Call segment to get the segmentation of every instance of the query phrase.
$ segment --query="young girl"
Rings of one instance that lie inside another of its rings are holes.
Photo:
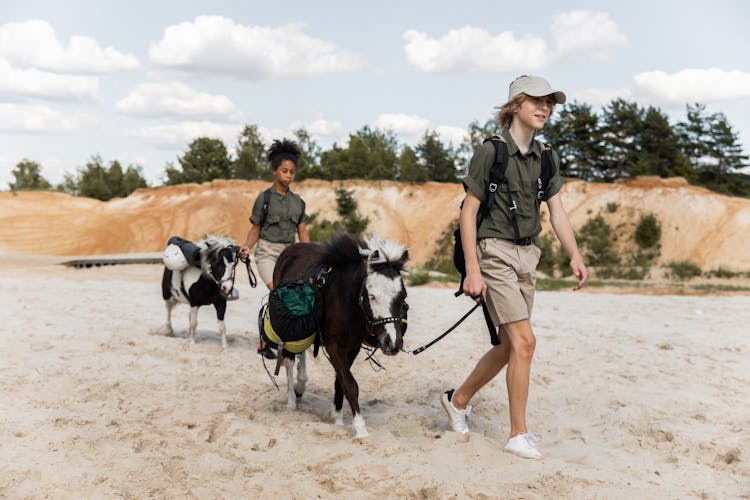
[[[248,256],[252,247],[257,244],[255,251],[255,261],[261,278],[271,291],[275,287],[272,281],[275,262],[284,249],[295,241],[296,234],[301,242],[310,242],[306,226],[307,216],[304,211],[305,205],[301,197],[290,190],[290,186],[295,177],[300,153],[299,147],[292,141],[284,139],[281,141],[275,140],[269,149],[267,155],[274,178],[274,184],[267,190],[259,194],[254,203],[250,220],[252,224],[239,255],[244,259]],[[258,346],[258,353],[273,360],[275,356],[271,348],[261,342]]]
[[[538,183],[541,173],[542,146],[533,138],[550,117],[555,104],[563,104],[566,98],[564,93],[552,89],[547,81],[540,77],[522,75],[510,84],[508,102],[499,108],[498,118],[503,127],[501,137],[506,144],[508,153],[506,171],[508,185],[491,194],[490,211],[477,229],[477,214],[485,195],[491,169],[497,156],[492,142],[484,143],[475,153],[471,161],[468,174],[463,180],[467,190],[460,216],[460,228],[467,275],[463,285],[464,294],[473,297],[483,294],[495,325],[499,325],[500,344],[491,348],[479,361],[472,372],[458,389],[446,391],[440,399],[455,432],[469,433],[468,420],[471,398],[507,365],[506,380],[509,400],[510,430],[504,450],[525,458],[538,459],[543,457],[536,447],[536,438],[527,431],[526,412],[531,362],[536,341],[530,322],[535,286],[535,270],[542,251],[535,245],[541,226],[537,198]],[[572,271],[579,281],[573,290],[583,287],[587,279],[587,271],[578,249],[573,231],[559,193],[564,181],[559,172],[559,159],[555,156],[555,173],[541,199],[547,203],[552,227],[569,258]],[[515,200],[512,213],[507,199],[511,192]]]

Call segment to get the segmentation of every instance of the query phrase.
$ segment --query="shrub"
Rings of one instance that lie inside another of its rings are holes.
[[[580,236],[580,243],[584,250],[585,258],[589,265],[594,266],[617,266],[620,262],[620,258],[614,248],[610,239],[610,227],[601,215],[589,219],[579,232]]]
[[[541,250],[541,257],[537,269],[550,277],[555,277],[555,270],[558,264],[555,258],[556,248],[555,250],[554,239],[555,238],[548,234],[539,238],[537,245]]]
[[[684,280],[700,276],[702,270],[695,264],[688,261],[680,261],[676,262],[667,263],[667,266],[670,270],[671,277],[675,279]]]
[[[661,225],[653,214],[647,214],[641,216],[641,217],[635,231],[635,240],[640,249],[645,249],[658,247],[661,237]]]
[[[420,271],[408,274],[406,277],[406,286],[418,286],[423,285],[429,283],[432,279],[429,273],[425,271]]]
[[[619,207],[618,203],[614,202],[610,202],[606,204],[606,209],[608,213],[612,213],[616,212]]]
[[[332,222],[326,219],[318,220],[319,212],[315,212],[308,217],[307,224],[308,233],[312,242],[318,242],[329,241],[333,236],[333,235],[342,230],[341,223],[339,222]]]
[[[437,242],[437,246],[432,256],[425,266],[427,270],[432,270],[447,274],[458,279],[459,275],[453,264],[453,249],[454,243],[453,234],[458,227],[459,221],[457,217],[443,232]]]
[[[707,277],[728,278],[733,278],[741,276],[745,273],[732,271],[722,267],[717,268],[719,269],[709,270],[706,274]]]

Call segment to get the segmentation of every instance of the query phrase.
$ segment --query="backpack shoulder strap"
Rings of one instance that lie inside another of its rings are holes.
[[[485,199],[480,207],[484,215],[488,213],[491,206],[491,197],[497,190],[499,183],[507,184],[507,178],[505,174],[507,166],[508,154],[507,145],[505,139],[499,136],[492,136],[483,140],[483,143],[491,141],[495,150],[495,161],[490,170],[489,180],[485,194]]]
[[[269,188],[263,192],[263,204],[262,215],[260,223],[260,227],[262,228],[268,215],[268,211],[272,193],[270,188]]]
[[[301,207],[301,211],[297,222],[298,226],[302,221],[303,216],[305,215],[305,211],[306,205],[304,199],[303,200],[300,196]]]
[[[556,166],[554,161],[552,148],[546,144],[542,144],[541,169],[539,189],[537,200],[540,202],[547,191],[551,178],[555,176],[556,172]]]

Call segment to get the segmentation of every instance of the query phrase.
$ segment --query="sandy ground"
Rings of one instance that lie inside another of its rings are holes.
[[[441,392],[459,383],[489,345],[478,312],[444,340],[417,356],[379,357],[387,370],[376,372],[359,356],[354,369],[370,437],[364,442],[354,441],[350,413],[345,406],[345,427],[336,427],[329,415],[333,391],[333,371],[323,355],[309,363],[310,381],[297,411],[286,410],[285,393],[276,391],[254,351],[257,307],[265,291],[248,287],[244,270],[239,273],[241,298],[227,310],[229,349],[222,353],[212,308],[200,309],[198,343],[190,346],[187,336],[188,308],[175,308],[175,338],[148,334],[164,321],[158,265],[132,265],[76,270],[55,265],[62,259],[45,257],[19,258],[6,255],[0,270],[0,392],[0,498],[746,498],[750,498],[750,336],[750,296],[713,297],[621,295],[603,293],[539,292],[533,324],[538,337],[528,415],[530,427],[541,439],[542,461],[526,461],[501,451],[509,426],[504,378],[500,376],[475,397],[471,439],[464,443],[450,430],[438,399]],[[407,349],[422,345],[455,321],[471,304],[443,288],[411,288]]]

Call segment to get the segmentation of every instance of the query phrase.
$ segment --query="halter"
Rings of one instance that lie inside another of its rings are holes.
[[[408,310],[408,306],[404,301],[404,307],[402,307],[398,316],[393,316],[375,319],[371,314],[372,308],[370,308],[370,312],[367,312],[364,307],[364,302],[367,294],[366,285],[366,277],[364,278],[360,291],[359,300],[359,306],[364,314],[365,312],[368,332],[371,336],[375,327],[392,323],[406,323],[404,311]],[[370,274],[368,271],[365,276]],[[368,299],[367,298],[369,304],[369,297]]]
[[[233,264],[231,268],[231,276],[228,280],[224,280],[220,281],[213,275],[213,266],[210,262],[209,265],[210,274],[202,273],[205,277],[206,276],[211,279],[217,286],[221,293],[221,283],[229,280],[234,288],[235,275],[236,273],[236,267],[239,260],[238,257],[234,259]],[[233,250],[236,257],[239,251],[239,250],[238,248]]]

